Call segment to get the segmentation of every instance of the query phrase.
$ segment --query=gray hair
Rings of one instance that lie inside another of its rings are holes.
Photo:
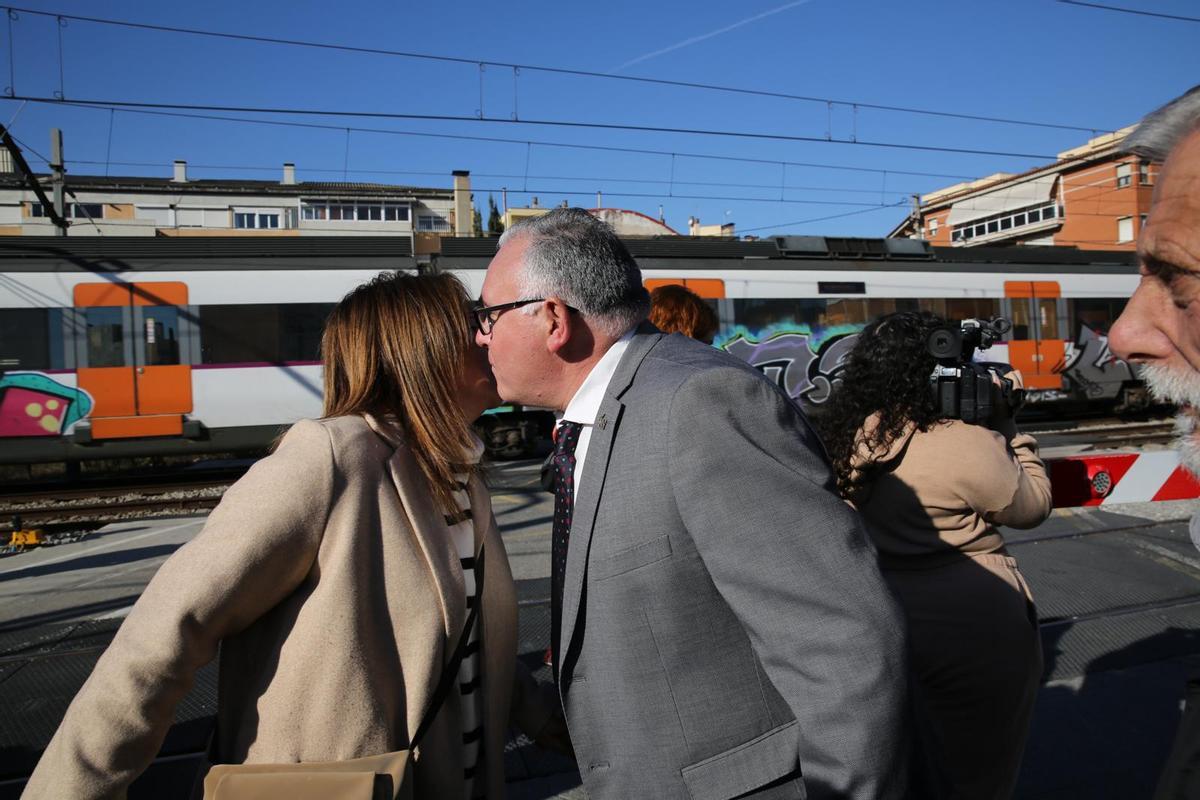
[[[1200,86],[1196,86],[1177,98],[1147,115],[1132,133],[1123,140],[1121,147],[1122,151],[1158,161],[1165,161],[1171,150],[1183,139],[1192,132],[1200,129]]]
[[[516,237],[527,239],[528,246],[519,283],[521,299],[556,296],[580,312],[599,330],[613,337],[620,336],[646,318],[650,308],[649,292],[643,286],[640,269],[612,228],[586,210],[579,208],[557,208],[541,216],[524,221],[508,229],[499,239],[499,246]],[[536,306],[527,306],[521,311],[531,314],[536,312]]]

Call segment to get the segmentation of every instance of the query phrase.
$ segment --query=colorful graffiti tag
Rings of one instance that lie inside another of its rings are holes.
[[[41,373],[0,373],[0,438],[42,436],[57,436],[66,433],[74,424],[88,415],[94,406],[93,400],[87,392],[64,385]]]
[[[845,358],[853,347],[862,326],[844,325],[814,331],[803,325],[774,326],[752,333],[739,326],[731,333],[720,337],[714,345],[746,361],[761,371],[794,398],[805,403],[816,404],[824,403],[829,397]]]
[[[1122,385],[1138,378],[1130,364],[1114,356],[1108,344],[1108,337],[1083,324],[1076,342],[1067,342],[1064,362],[1060,370],[1090,398],[1114,397]]]

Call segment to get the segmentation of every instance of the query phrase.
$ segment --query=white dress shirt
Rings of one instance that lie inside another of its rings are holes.
[[[585,475],[584,466],[593,428],[606,391],[635,331],[632,327],[616,342],[607,351],[591,370],[567,406],[560,419],[580,423],[582,427],[575,451],[574,486],[574,498],[578,499],[581,482]]]

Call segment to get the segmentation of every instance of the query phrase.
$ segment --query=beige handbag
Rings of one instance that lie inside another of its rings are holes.
[[[211,767],[204,780],[204,800],[349,800],[412,800],[411,752],[416,749],[432,722],[455,681],[469,643],[469,637],[482,601],[475,603],[468,614],[456,649],[441,677],[425,715],[411,739],[410,749],[341,761],[268,764],[222,764]],[[483,597],[484,560],[481,546],[476,568],[477,598]]]

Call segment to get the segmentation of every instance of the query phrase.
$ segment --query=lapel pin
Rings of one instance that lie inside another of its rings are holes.
[[[602,430],[606,429],[607,423],[607,419],[606,415],[601,415],[599,419],[597,424],[599,429]]]

